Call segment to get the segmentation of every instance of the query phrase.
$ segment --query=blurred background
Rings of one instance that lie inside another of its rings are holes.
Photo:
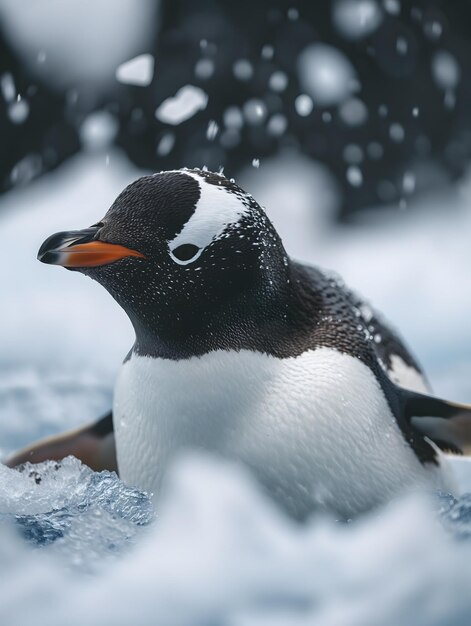
[[[407,339],[438,394],[471,402],[471,283],[470,279],[471,181],[469,165],[471,154],[471,4],[446,0],[373,0],[267,1],[179,0],[0,0],[0,283],[2,290],[0,341],[0,450],[8,450],[36,436],[95,417],[109,406],[114,375],[133,338],[124,315],[102,289],[79,276],[36,263],[35,256],[42,239],[57,230],[86,226],[100,219],[124,185],[144,173],[179,167],[207,167],[233,177],[265,206],[292,255],[336,271],[385,314]]]

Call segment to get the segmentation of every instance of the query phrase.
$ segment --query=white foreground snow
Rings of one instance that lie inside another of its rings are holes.
[[[335,524],[332,520],[318,519],[301,528],[283,517],[258,492],[247,475],[239,469],[218,462],[192,457],[176,466],[168,479],[157,519],[132,552],[112,561],[94,578],[65,569],[60,552],[32,551],[6,526],[0,534],[0,569],[3,575],[0,590],[0,623],[12,626],[25,626],[34,620],[52,626],[66,624],[98,626],[227,624],[244,626],[303,625],[336,626],[396,626],[400,624],[457,626],[467,624],[471,608],[469,589],[471,582],[471,543],[454,541],[435,519],[433,509],[426,500],[403,500],[376,514],[348,525]],[[86,535],[86,524],[82,559],[93,546],[93,536]],[[91,527],[91,534],[98,532],[96,525]]]

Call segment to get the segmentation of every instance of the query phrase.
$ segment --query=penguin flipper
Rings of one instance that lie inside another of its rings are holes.
[[[47,460],[61,460],[71,454],[95,471],[109,470],[117,472],[116,448],[113,428],[112,413],[110,412],[99,420],[84,427],[40,440],[21,450],[6,460],[5,464],[12,468],[26,462],[37,463]]]
[[[435,443],[441,449],[451,452],[470,455],[471,451],[471,405],[455,403],[418,393],[402,390],[405,403],[405,413],[412,426]]]

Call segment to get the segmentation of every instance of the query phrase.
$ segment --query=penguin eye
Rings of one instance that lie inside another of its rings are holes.
[[[202,250],[197,246],[193,244],[183,244],[170,251],[171,256],[176,263],[183,264],[187,264],[191,262],[200,256]]]

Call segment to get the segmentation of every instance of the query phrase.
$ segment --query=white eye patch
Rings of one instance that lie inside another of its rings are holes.
[[[183,265],[190,263],[197,259],[208,245],[220,236],[229,225],[239,222],[241,217],[248,209],[237,195],[222,187],[206,182],[204,177],[191,172],[181,172],[192,177],[198,182],[200,189],[200,196],[193,214],[173,240],[168,242],[171,257],[176,262]],[[185,256],[190,254],[190,246],[194,247],[195,253],[192,258],[181,260],[178,251],[184,246],[188,247],[183,250]]]
[[[182,244],[170,251],[170,255],[173,261],[180,265],[186,265],[193,262],[198,259],[204,249],[192,244]]]

